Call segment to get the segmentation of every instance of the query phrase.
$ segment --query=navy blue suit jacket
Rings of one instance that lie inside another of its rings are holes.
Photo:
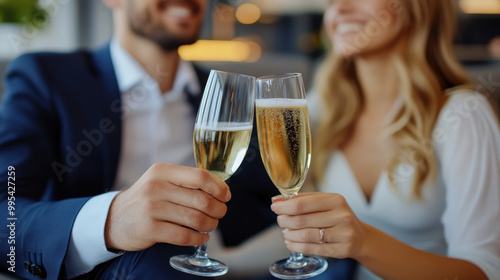
[[[25,263],[45,272],[48,279],[65,279],[64,260],[73,223],[80,209],[90,197],[106,192],[112,186],[116,176],[121,144],[122,118],[120,94],[110,56],[109,45],[93,52],[81,51],[66,54],[44,53],[23,55],[12,62],[6,72],[5,82],[6,90],[0,113],[0,221],[15,223],[15,229],[0,225],[0,267],[5,271],[9,266],[11,246],[15,246],[15,273],[23,278],[38,279],[23,267]],[[250,236],[275,222],[275,216],[269,209],[271,195],[277,194],[262,165],[258,149],[257,138],[254,133],[247,156],[239,170],[229,183],[234,197],[228,204],[228,214],[219,222],[226,245],[237,245]],[[195,113],[200,99],[189,95]],[[207,75],[197,69],[203,89]],[[13,207],[9,214],[8,207],[9,199]],[[8,173],[10,165],[13,172]]]

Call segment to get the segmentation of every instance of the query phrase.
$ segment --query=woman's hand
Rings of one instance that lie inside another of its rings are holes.
[[[365,225],[354,214],[343,196],[333,193],[305,193],[298,195],[287,201],[280,195],[273,198],[271,208],[278,216],[277,220],[280,227],[284,229],[284,236],[286,244],[289,250],[306,254],[327,256],[337,258],[352,258],[356,259],[361,253],[366,234]],[[321,241],[321,230],[323,230],[323,238]]]

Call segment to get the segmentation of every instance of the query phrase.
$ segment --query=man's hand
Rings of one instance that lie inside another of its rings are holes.
[[[132,187],[119,193],[115,198],[110,207],[105,228],[105,239],[107,248],[116,250],[135,251],[143,250],[157,243],[167,243],[184,246],[199,246],[208,241],[209,235],[201,232],[210,232],[217,227],[219,219],[225,215],[227,209],[225,204],[231,197],[228,186],[220,179],[206,170],[164,163],[158,163],[149,168],[143,175]]]

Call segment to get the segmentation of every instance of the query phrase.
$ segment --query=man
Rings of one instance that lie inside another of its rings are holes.
[[[44,53],[25,55],[12,62],[6,74],[6,92],[0,115],[0,149],[2,220],[11,223],[1,229],[1,267],[27,279],[99,278],[104,279],[190,279],[188,275],[172,270],[168,264],[169,256],[193,249],[179,246],[198,246],[208,241],[208,232],[215,229],[225,213],[231,194],[226,184],[210,173],[193,167],[192,136],[195,115],[207,74],[179,59],[177,50],[179,46],[196,42],[207,4],[206,0],[104,0],[113,11],[115,36],[110,44],[94,52],[80,51],[68,54]],[[236,186],[229,208],[230,213],[220,225],[226,245],[236,245],[271,224],[276,219],[268,207],[275,188],[261,188],[272,183],[265,176],[253,143],[240,171],[230,183]],[[240,209],[246,208],[250,211],[245,217]]]

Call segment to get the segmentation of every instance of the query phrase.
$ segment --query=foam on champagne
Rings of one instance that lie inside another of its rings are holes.
[[[257,108],[258,107],[298,107],[307,106],[307,100],[305,99],[297,99],[277,98],[273,98],[271,99],[257,99],[255,100]]]
[[[197,124],[195,125],[195,129],[205,130],[220,131],[233,131],[252,130],[252,127],[253,129],[252,123],[246,122],[219,122],[213,125],[211,124]]]

